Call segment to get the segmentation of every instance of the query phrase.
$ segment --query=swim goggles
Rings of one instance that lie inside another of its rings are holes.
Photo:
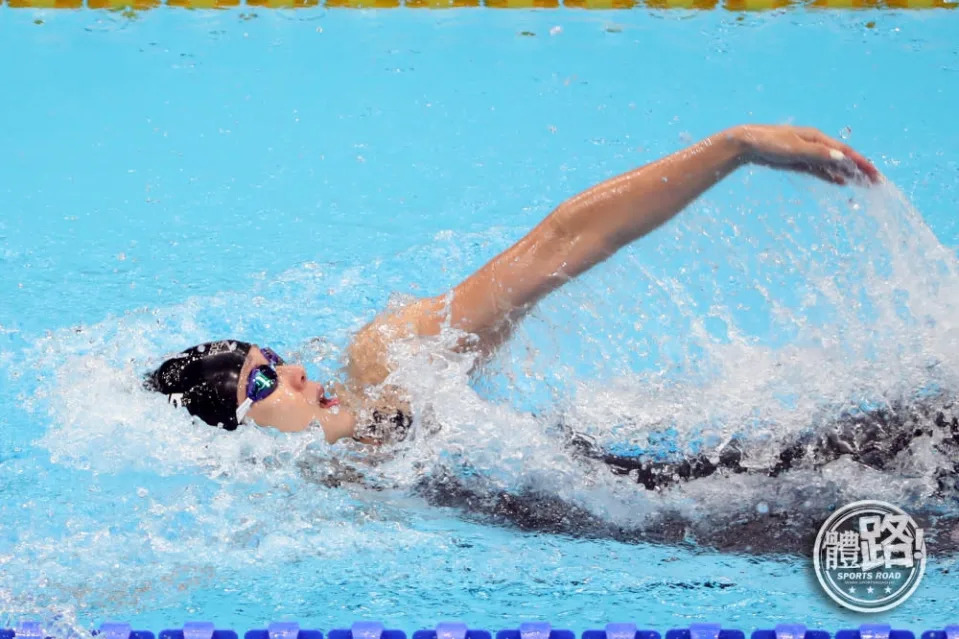
[[[237,424],[241,423],[251,408],[254,402],[260,401],[271,395],[279,385],[279,379],[275,369],[279,365],[283,365],[285,361],[271,349],[261,347],[260,351],[267,360],[268,364],[259,365],[250,371],[246,387],[246,398],[239,406],[236,411]]]

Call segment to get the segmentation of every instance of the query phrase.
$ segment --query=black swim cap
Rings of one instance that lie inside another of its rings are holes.
[[[236,416],[239,373],[253,344],[237,341],[218,341],[198,345],[168,359],[144,378],[144,388],[166,394],[174,403],[186,407],[190,414],[198,417],[208,424],[222,427],[228,430],[235,430],[238,425]]]

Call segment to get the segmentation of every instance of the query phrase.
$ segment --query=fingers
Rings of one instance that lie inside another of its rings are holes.
[[[818,142],[805,139],[806,135],[796,135],[789,143],[791,147],[790,160],[779,165],[780,168],[808,174],[837,185],[845,185],[849,179],[855,179],[859,176],[852,161],[840,151]]]
[[[851,158],[857,167],[868,179],[871,183],[878,183],[881,179],[881,175],[877,168],[866,158],[854,150],[851,149],[845,154]]]
[[[832,172],[826,169],[819,167],[810,167],[805,171],[825,181],[840,185],[846,185],[847,179],[841,175]]]
[[[861,183],[878,181],[879,174],[870,164],[866,163],[872,169],[871,173],[861,167],[854,159],[838,148],[839,144],[820,133],[816,135],[801,135],[801,141],[795,145],[801,163],[811,168],[816,167],[817,171],[806,171],[821,177],[823,172],[831,176],[843,178],[842,182],[832,179],[828,180],[837,184],[850,180]],[[802,138],[815,137],[814,141]]]
[[[847,179],[841,175],[833,172],[816,164],[801,163],[792,166],[784,167],[788,170],[811,175],[827,182],[842,186],[847,184]]]
[[[817,129],[808,127],[802,127],[798,129],[799,135],[808,141],[818,144],[843,154],[844,158],[838,158],[832,153],[829,158],[834,162],[847,160],[872,183],[879,182],[881,175],[873,164],[849,145],[829,137]],[[848,177],[858,177],[853,174]]]
[[[814,128],[775,125],[771,126],[743,126],[746,141],[750,146],[750,162],[805,172],[835,184],[844,184],[851,180],[861,184],[878,183],[881,179],[881,174],[871,162],[848,145],[833,139]]]

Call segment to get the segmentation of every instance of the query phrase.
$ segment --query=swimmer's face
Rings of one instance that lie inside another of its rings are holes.
[[[328,441],[335,441],[339,436],[331,436],[343,430],[344,426],[341,422],[351,417],[346,410],[334,409],[338,401],[326,398],[324,386],[307,378],[305,370],[302,366],[283,364],[275,367],[279,383],[276,389],[265,399],[254,402],[247,415],[258,425],[272,427],[284,432],[297,432],[305,430],[314,422],[319,422],[323,427]],[[237,395],[237,406],[244,402],[246,385],[251,371],[259,365],[268,365],[268,361],[258,347],[254,346],[249,351],[240,373]]]

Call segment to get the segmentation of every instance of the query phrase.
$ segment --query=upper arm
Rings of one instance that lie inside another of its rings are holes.
[[[554,214],[548,217],[519,241],[498,255],[454,288],[449,294],[450,323],[455,327],[478,336],[480,348],[492,348],[508,335],[512,325],[536,303],[546,295],[613,252],[609,238],[597,228],[579,229],[573,232],[563,226],[562,217]]]
[[[381,383],[390,372],[389,347],[394,341],[418,335],[433,335],[438,334],[442,324],[442,320],[438,298],[426,298],[417,300],[398,309],[382,313],[357,332],[348,348],[347,372],[353,381],[362,385],[373,385]]]
[[[479,338],[469,342],[471,347],[488,353],[506,338],[514,322],[542,297],[613,252],[607,236],[581,229],[572,234],[562,227],[559,216],[550,216],[517,242],[491,260],[448,292],[436,297],[419,299],[397,310],[380,315],[358,332],[349,348],[348,372],[353,379],[362,384],[379,384],[390,373],[389,346],[395,340],[418,335],[437,335],[445,324]]]

